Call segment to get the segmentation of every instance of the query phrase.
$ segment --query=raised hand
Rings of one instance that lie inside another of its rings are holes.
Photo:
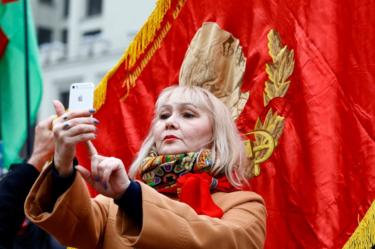
[[[89,141],[85,144],[87,144],[88,149],[91,160],[91,172],[85,168],[81,166],[76,166],[76,168],[87,181],[95,188],[97,192],[104,195],[115,199],[120,197],[124,193],[128,187],[130,183],[130,181],[124,166],[121,160],[117,158],[111,157],[105,157],[98,154],[96,149],[92,143]]]
[[[61,176],[65,176],[70,174],[73,169],[73,160],[75,156],[75,148],[77,143],[81,142],[85,142],[96,138],[96,125],[100,122],[91,116],[94,111],[92,110],[88,110],[84,111],[77,111],[67,112],[55,120],[53,130],[55,145],[54,163],[57,170]]]
[[[33,152],[28,162],[28,163],[32,165],[39,171],[41,171],[43,167],[46,162],[52,159],[54,148],[53,133],[52,131],[53,121],[55,118],[55,116],[51,116],[46,119],[39,122],[35,128],[35,137],[34,141]],[[63,105],[57,100],[53,102],[55,109],[57,117],[63,115],[65,111]]]

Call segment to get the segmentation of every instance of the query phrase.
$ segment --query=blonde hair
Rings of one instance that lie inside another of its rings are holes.
[[[155,109],[154,118],[152,122],[152,127],[157,119],[157,114],[159,109],[168,99],[173,94],[180,94],[184,98],[184,102],[188,102],[192,103],[201,109],[207,112],[213,125],[213,135],[211,143],[211,147],[212,159],[214,163],[211,172],[215,176],[224,173],[233,186],[239,187],[246,182],[245,172],[250,165],[245,155],[243,143],[236,126],[232,119],[229,111],[225,104],[208,91],[202,88],[195,86],[174,86],[166,88],[162,91],[155,105]],[[143,143],[137,157],[130,167],[129,175],[133,178],[137,173],[139,167],[144,159],[149,153],[155,143],[151,128]]]

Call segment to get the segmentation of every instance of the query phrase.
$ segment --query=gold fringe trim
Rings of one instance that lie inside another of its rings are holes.
[[[110,71],[104,77],[101,81],[96,87],[94,93],[94,108],[95,110],[99,110],[102,105],[104,104],[106,95],[107,84],[108,78],[114,73]],[[110,73],[111,75],[109,75]],[[116,66],[117,68],[117,65]]]
[[[375,244],[375,201],[373,201],[372,205],[366,213],[366,214],[359,224],[359,225],[346,243],[343,248],[344,249],[353,249],[372,248]]]
[[[126,95],[121,99],[125,99],[129,93],[130,87],[134,86],[136,80],[150,60],[153,55],[160,46],[161,43],[170,29],[172,24],[167,23],[162,29],[156,38],[156,33],[161,29],[161,25],[167,12],[170,10],[173,0],[158,0],[153,11],[145,23],[135,37],[119,61],[103,78],[95,89],[95,96],[94,105],[96,110],[99,110],[105,101],[107,85],[108,81],[123,63],[126,69],[131,69],[137,62],[141,55],[143,55],[145,51],[152,42],[153,44],[139,64],[129,76],[128,74],[123,82],[123,87],[127,88]],[[173,17],[176,19],[186,0],[179,0],[177,4],[176,8],[173,12]]]
[[[127,88],[126,94],[120,99],[123,100],[128,96],[130,87],[133,87],[135,84],[135,82],[153,56],[156,51],[160,46],[161,43],[169,31],[171,27],[171,23],[167,23],[163,28],[160,34],[157,38],[153,43],[151,49],[148,51],[138,67],[133,71],[135,72],[130,73],[124,81],[122,86]]]
[[[153,40],[157,31],[159,30],[164,17],[167,12],[171,6],[171,0],[159,0],[157,3],[155,8],[150,16],[144,25],[141,29],[137,34],[128,48],[124,55],[124,59],[127,62],[126,67],[129,68],[133,67],[139,57]]]

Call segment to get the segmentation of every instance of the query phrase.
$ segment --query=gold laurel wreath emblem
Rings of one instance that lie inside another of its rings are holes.
[[[274,150],[278,144],[279,139],[282,134],[284,126],[284,118],[270,108],[263,122],[258,118],[253,131],[243,134],[250,139],[244,141],[246,153],[252,164],[252,170],[247,173],[248,177],[260,175],[260,165],[271,157]],[[288,79],[294,71],[294,51],[287,48],[287,46],[282,46],[281,38],[277,31],[271,30],[268,34],[268,45],[269,53],[272,59],[272,63],[266,63],[266,72],[268,76],[268,79],[265,84],[264,95],[264,106],[267,107],[271,100],[277,97],[284,97],[289,87],[290,83]]]

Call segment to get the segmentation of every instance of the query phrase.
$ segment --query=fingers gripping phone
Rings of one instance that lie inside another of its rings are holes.
[[[87,82],[83,83],[75,83],[71,84],[70,88],[69,99],[69,108],[67,108],[71,111],[77,111],[88,110],[93,108],[94,96],[94,84],[90,82]]]

